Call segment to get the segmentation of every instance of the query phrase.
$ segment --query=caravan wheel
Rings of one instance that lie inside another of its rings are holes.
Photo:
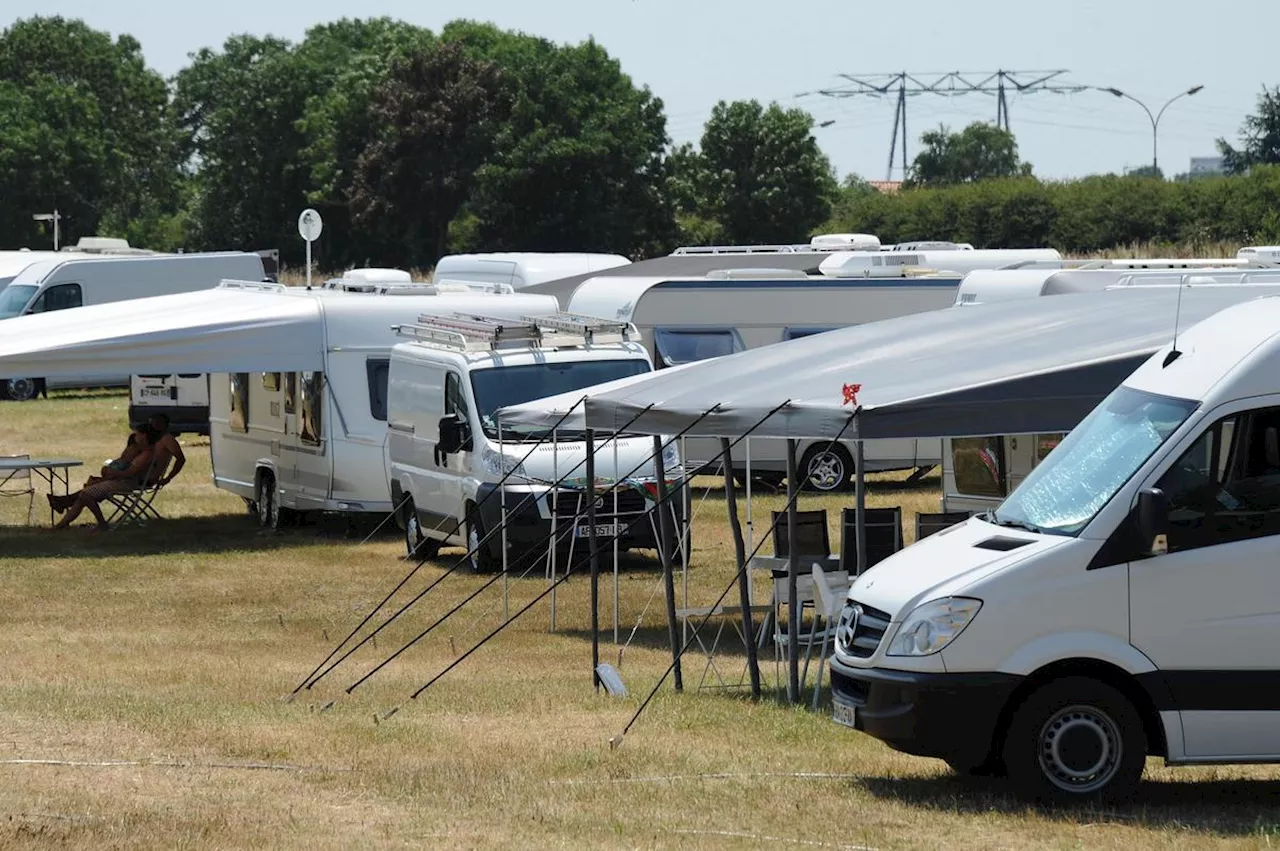
[[[799,466],[804,476],[802,488],[806,490],[831,493],[850,490],[851,484],[851,477],[854,471],[853,459],[847,449],[842,445],[823,442],[811,446],[805,453]]]
[[[39,392],[39,380],[34,378],[15,378],[4,382],[4,397],[14,401],[27,401],[35,399]]]
[[[273,530],[279,528],[281,524],[280,508],[276,491],[274,475],[269,472],[264,472],[259,476],[256,501],[259,525],[264,528]]]

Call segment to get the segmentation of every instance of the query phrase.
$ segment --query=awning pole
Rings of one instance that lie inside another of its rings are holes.
[[[682,648],[678,633],[675,599],[675,591],[671,549],[674,537],[671,533],[669,515],[662,500],[666,495],[666,478],[663,457],[663,441],[661,436],[653,436],[654,467],[657,481],[658,498],[662,506],[658,511],[658,549],[663,572],[668,623],[668,629],[674,669],[674,685],[677,692],[683,691],[682,673],[680,659]]]
[[[798,702],[800,693],[798,655],[799,646],[800,606],[798,602],[798,581],[799,555],[797,547],[798,527],[797,501],[798,481],[796,453],[797,440],[787,439],[787,467],[788,493],[787,516],[788,558],[788,612],[789,620],[787,641],[788,665],[788,702],[794,704]]]
[[[738,517],[730,440],[722,437],[721,442],[723,455],[722,464],[724,475],[726,506],[734,541],[738,579],[744,646],[747,656],[753,699],[759,699],[761,694],[760,677],[753,621],[751,610],[751,595],[749,583],[749,571],[746,564],[746,549],[741,522]]]
[[[866,507],[865,502],[865,479],[864,444],[862,440],[855,440],[855,463],[856,507],[855,526],[857,557],[857,574],[861,575],[867,568],[865,520]]]
[[[592,650],[592,678],[595,690],[599,692],[600,684],[598,672],[600,662],[599,655],[599,559],[597,541],[597,528],[595,474],[595,451],[594,430],[587,428],[585,434],[587,493],[587,515],[589,548]]]
[[[503,616],[504,620],[509,618],[509,575],[508,528],[507,487],[500,488],[501,532],[503,588]],[[497,423],[500,458],[505,459],[505,447],[503,439],[502,417],[498,416]]]

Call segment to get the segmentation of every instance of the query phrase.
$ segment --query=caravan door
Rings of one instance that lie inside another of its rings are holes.
[[[294,480],[297,491],[297,509],[302,511],[325,510],[329,498],[332,480],[331,406],[328,397],[326,374],[322,371],[298,372],[296,380],[296,440],[294,454]]]

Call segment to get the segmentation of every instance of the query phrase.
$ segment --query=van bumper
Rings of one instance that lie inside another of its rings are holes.
[[[833,702],[855,708],[855,727],[901,752],[919,756],[938,758],[962,765],[980,765],[992,752],[998,719],[1011,694],[1023,680],[1021,676],[998,673],[923,673],[877,668],[867,669],[850,667],[833,656],[830,661]]]

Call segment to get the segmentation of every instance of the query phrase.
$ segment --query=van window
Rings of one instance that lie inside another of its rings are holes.
[[[478,369],[471,373],[472,387],[479,421],[486,435],[493,439],[499,438],[495,413],[503,408],[537,399],[582,389],[618,379],[651,372],[648,361],[640,358],[592,361],[568,361],[528,364]],[[503,438],[514,435],[539,438],[547,436],[545,429],[512,428],[504,425],[507,430]],[[572,432],[560,431],[561,439],[576,439],[569,436]]]
[[[387,420],[388,400],[388,390],[390,363],[389,359],[371,359],[366,362],[368,378],[369,399],[371,416],[376,420],[384,422]]]
[[[1001,498],[1007,495],[1007,481],[1004,460],[1004,442],[1002,437],[982,437],[978,438],[954,438],[951,442],[952,465],[957,492],[966,495]]]
[[[656,361],[659,367],[670,366],[727,355],[745,350],[736,331],[730,328],[674,329],[655,328],[654,333]]]
[[[446,374],[445,387],[445,415],[458,413],[464,422],[468,421],[468,408],[460,376],[454,372],[450,372]]]
[[[33,313],[47,312],[79,307],[82,306],[82,290],[79,284],[72,283],[53,286],[45,290],[36,300],[31,309]]]
[[[230,397],[230,405],[229,424],[232,429],[242,432],[248,432],[248,393],[249,373],[233,373],[229,375]]]
[[[1170,504],[1168,546],[1171,552],[1222,544],[1280,533],[1280,408],[1268,408],[1231,416],[1217,422],[1198,439],[1161,478],[1157,486],[1165,492]]]
[[[1063,432],[1054,434],[1040,434],[1036,435],[1036,453],[1035,460],[1037,464],[1041,461],[1060,443],[1064,436]]]
[[[298,406],[300,413],[299,436],[304,443],[319,445],[323,438],[322,406],[324,383],[324,372],[300,372],[298,386]]]
[[[31,298],[38,289],[33,285],[17,285],[11,284],[0,290],[0,319],[12,318],[21,315]]]
[[[827,326],[825,327],[789,327],[784,330],[784,340],[791,340],[798,339],[834,330],[838,330],[840,326]]]

